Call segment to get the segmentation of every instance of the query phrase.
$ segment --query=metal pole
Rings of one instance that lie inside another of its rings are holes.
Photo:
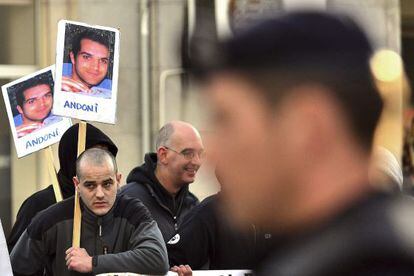
[[[149,72],[150,62],[150,54],[151,54],[149,45],[150,39],[149,40],[150,26],[150,13],[149,9],[150,1],[148,0],[141,0],[140,3],[141,16],[140,37],[140,61],[141,99],[141,111],[142,123],[141,127],[142,131],[142,149],[144,153],[150,151],[151,147],[150,136],[151,138],[150,105],[150,76]]]

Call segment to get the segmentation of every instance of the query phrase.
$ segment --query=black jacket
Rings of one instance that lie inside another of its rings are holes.
[[[149,212],[139,200],[130,198],[126,196],[118,196],[111,210],[103,216],[97,216],[82,204],[82,227],[80,244],[95,260],[92,273],[86,275],[114,272],[131,272],[154,275],[165,274],[168,270],[168,264],[167,253],[162,236],[155,222],[151,217]],[[11,262],[13,270],[15,276],[22,275],[36,275],[45,268],[48,275],[65,276],[79,275],[81,274],[67,269],[65,258],[65,252],[72,245],[73,214],[74,196],[40,212],[33,220],[21,237],[11,253]]]
[[[256,275],[295,276],[345,276],[349,275],[358,276],[402,276],[414,275],[414,246],[412,242],[414,235],[414,230],[412,218],[414,213],[414,200],[410,197],[379,194],[373,194],[358,201],[345,211],[326,222],[312,229],[302,229],[302,233],[277,238],[280,242],[263,262],[259,266]]]
[[[74,185],[72,179],[76,173],[77,145],[77,141],[79,125],[75,124],[64,133],[59,144],[59,155],[60,169],[58,173],[58,180],[63,199],[73,196],[75,192]],[[55,196],[52,185],[51,185],[46,188],[33,194],[24,201],[19,210],[17,216],[16,221],[7,240],[9,252],[11,252],[14,246],[35,215],[41,211],[56,203]],[[109,151],[115,156],[117,155],[118,149],[111,139],[101,131],[90,124],[87,124],[86,149],[90,148],[97,145],[102,145],[107,146]]]
[[[267,252],[267,248],[271,246],[272,240],[270,234],[266,234],[252,225],[248,231],[242,233],[229,223],[227,219],[221,212],[219,205],[219,193],[207,198],[194,208],[188,216],[178,234],[168,242],[167,247],[169,255],[170,266],[186,264],[197,270],[205,268],[205,264],[208,263],[208,268],[213,270],[232,269],[253,269],[257,263]]]
[[[120,193],[125,194],[140,199],[150,211],[153,217],[157,222],[166,243],[171,237],[173,237],[181,226],[184,217],[193,207],[199,203],[197,198],[188,190],[188,185],[182,188],[176,196],[177,197],[172,197],[164,187],[160,184],[155,175],[155,170],[157,162],[157,157],[155,153],[149,153],[145,155],[145,163],[142,165],[133,169],[127,177],[127,185],[122,187]]]

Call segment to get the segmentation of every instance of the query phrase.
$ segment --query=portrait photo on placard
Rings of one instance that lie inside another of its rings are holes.
[[[115,117],[119,59],[119,30],[109,27],[87,25],[85,23],[61,20],[58,25],[56,65],[56,85],[55,89],[56,97],[56,104],[54,107],[54,113],[84,120],[114,123]]]
[[[53,104],[54,90],[53,66],[49,67],[24,77],[2,86],[2,91],[7,111],[11,129],[19,157],[33,152],[59,141],[60,137],[67,128],[71,126],[71,119],[55,115],[51,112]]]

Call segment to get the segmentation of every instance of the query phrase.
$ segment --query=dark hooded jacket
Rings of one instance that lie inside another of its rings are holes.
[[[126,196],[117,196],[113,206],[105,215],[99,217],[84,205],[82,200],[80,200],[82,212],[82,227],[80,243],[87,253],[94,259],[91,273],[79,273],[75,271],[68,270],[65,258],[67,249],[71,247],[72,239],[74,197],[69,198],[42,211],[34,218],[10,254],[10,259],[15,276],[37,275],[45,269],[46,275],[63,276],[77,276],[81,275],[88,276],[112,272],[125,272],[132,271],[138,273],[154,275],[164,275],[168,270],[168,264],[167,253],[163,239],[155,221],[151,217],[148,210],[139,200],[130,198]]]
[[[75,189],[72,180],[76,173],[77,145],[79,124],[75,124],[64,133],[59,144],[59,155],[60,169],[57,176],[63,199],[68,198],[74,195]],[[33,194],[24,201],[18,212],[16,221],[7,240],[9,252],[11,252],[14,246],[35,215],[41,211],[56,203],[56,201],[52,185],[49,185],[48,187]],[[87,124],[86,149],[99,145],[106,146],[111,153],[116,156],[118,149],[109,137],[91,124]]]
[[[412,223],[412,215],[414,211],[414,200],[407,196],[374,192],[357,200],[349,206],[332,217],[312,227],[302,228],[300,232],[290,232],[274,237],[278,242],[258,266],[255,275],[264,276],[270,275],[309,276],[375,276],[409,276],[414,275],[414,247],[412,241],[414,230]]]
[[[188,264],[193,270],[208,269],[214,270],[233,269],[253,269],[272,247],[273,243],[272,235],[258,228],[252,224],[249,228],[242,232],[229,222],[229,218],[224,215],[220,207],[220,203],[221,197],[219,193],[205,199],[197,206],[191,210],[178,234],[168,242],[167,246],[170,263],[170,266]]]
[[[188,214],[191,209],[199,203],[198,199],[190,192],[187,185],[181,189],[175,197],[172,197],[164,187],[160,183],[156,177],[155,172],[157,161],[156,153],[149,153],[145,155],[145,163],[142,165],[133,169],[127,177],[127,185],[121,188],[120,194],[125,194],[140,199],[152,214],[160,229],[166,243],[176,234],[182,223],[184,217]]]

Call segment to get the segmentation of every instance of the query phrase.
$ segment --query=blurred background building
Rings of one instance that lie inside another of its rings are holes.
[[[120,170],[125,178],[131,169],[142,162],[145,153],[153,149],[153,138],[160,126],[171,119],[180,119],[193,123],[207,138],[209,130],[206,115],[208,108],[197,93],[189,92],[195,89],[189,82],[183,66],[185,59],[180,55],[191,37],[207,34],[212,39],[224,37],[236,30],[266,16],[304,7],[349,13],[361,23],[378,49],[385,47],[403,53],[409,76],[414,73],[414,1],[407,0],[195,0],[0,0],[0,83],[3,84],[44,67],[54,64],[58,20],[65,19],[119,28],[121,32],[121,47],[117,121],[116,125],[95,124],[110,136],[119,147],[118,159]],[[0,100],[0,215],[4,229],[8,232],[23,200],[33,193],[50,184],[44,153],[39,152],[21,159],[17,159],[9,128],[4,103]],[[403,96],[401,84],[384,92],[386,107],[376,138],[376,143],[387,148],[401,161],[403,129]],[[205,165],[197,181],[189,188],[201,199],[218,190],[211,173],[212,169]],[[56,144],[54,150],[56,168],[58,165]],[[208,43],[200,41],[200,47],[208,47]]]

